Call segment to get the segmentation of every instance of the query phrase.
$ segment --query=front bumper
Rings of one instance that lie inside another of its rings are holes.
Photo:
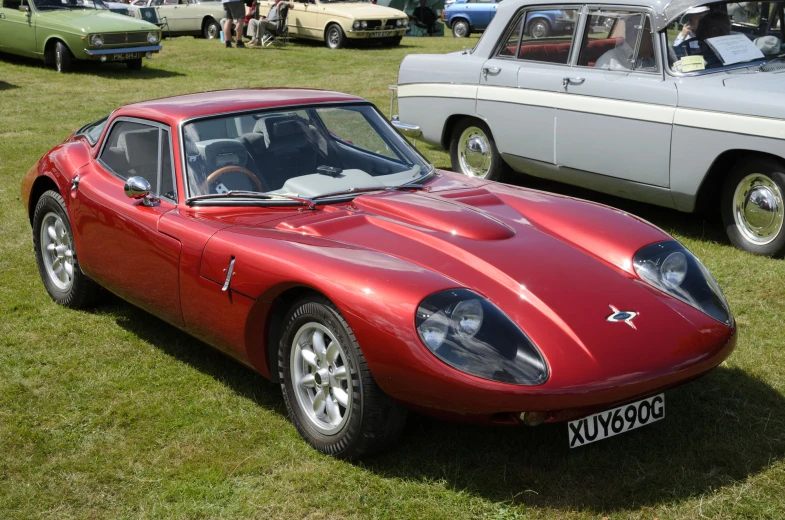
[[[137,47],[111,48],[105,49],[84,49],[85,54],[91,58],[99,58],[103,56],[118,54],[137,53],[143,53],[151,52],[156,53],[162,50],[162,45],[149,45],[151,46]]]
[[[407,28],[398,28],[394,29],[353,30],[346,31],[346,36],[351,39],[372,39],[383,38],[402,37],[406,34]]]

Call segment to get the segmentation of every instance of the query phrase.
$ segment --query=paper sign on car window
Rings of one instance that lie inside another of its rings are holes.
[[[681,72],[686,73],[695,71],[704,70],[705,68],[704,58],[699,55],[697,56],[688,56],[682,57],[680,61],[681,67]]]
[[[728,65],[763,58],[764,56],[760,49],[744,34],[734,34],[732,35],[722,36],[705,39],[706,42],[722,61],[724,65]]]

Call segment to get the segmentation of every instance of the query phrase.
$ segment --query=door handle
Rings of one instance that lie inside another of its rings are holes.
[[[574,77],[564,77],[562,81],[563,87],[566,88],[570,85],[580,85],[584,83],[585,79],[586,78]]]
[[[5,18],[5,14],[4,13],[0,13],[0,19],[4,19]]]
[[[498,75],[501,71],[501,67],[483,67],[482,72],[483,76],[487,78],[488,75],[494,76]]]

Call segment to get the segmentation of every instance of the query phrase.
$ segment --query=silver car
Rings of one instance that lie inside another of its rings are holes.
[[[783,223],[785,184],[785,62],[780,57],[783,32],[782,2],[712,2],[696,5],[696,0],[612,0],[599,4],[521,0],[506,0],[474,49],[445,55],[408,55],[401,64],[397,90],[400,127],[430,143],[450,150],[452,168],[467,175],[499,180],[512,170],[688,212],[719,206],[731,243],[753,253],[776,256],[785,254]],[[541,39],[532,35],[527,21],[553,9],[566,10],[579,20],[573,33]]]

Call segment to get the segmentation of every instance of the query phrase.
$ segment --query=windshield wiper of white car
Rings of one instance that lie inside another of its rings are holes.
[[[771,58],[766,61],[758,67],[758,70],[764,72],[768,72],[782,69],[785,65],[779,65],[775,67],[768,68],[767,66],[781,60],[785,58],[785,54],[781,54]]]
[[[266,194],[257,192],[240,190],[232,190],[224,193],[201,195],[192,197],[186,200],[186,204],[190,206],[197,202],[233,198],[239,198],[261,200],[287,200],[296,202],[308,206],[308,209],[315,210],[315,204],[313,200],[303,197],[275,194]]]

